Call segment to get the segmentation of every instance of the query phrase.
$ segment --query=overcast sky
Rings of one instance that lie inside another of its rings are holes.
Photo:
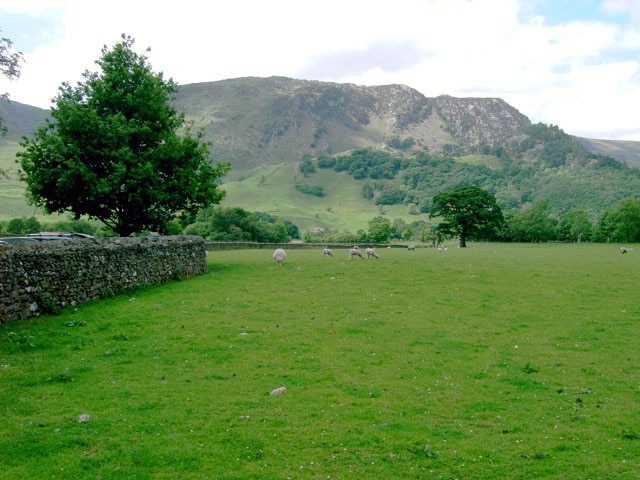
[[[16,81],[0,80],[0,92],[8,92],[13,101],[48,109],[62,82],[81,82],[84,70],[96,71],[103,45],[110,47],[119,42],[123,33],[136,39],[134,49],[141,54],[149,47],[148,59],[154,70],[182,85],[248,76],[278,76],[364,85],[405,84],[432,98],[444,94],[459,97],[500,97],[535,122],[557,125],[567,133],[584,137],[640,141],[640,0],[322,0],[184,0],[169,2],[138,0],[0,0],[0,36],[13,40],[15,49],[25,54],[21,77]]]

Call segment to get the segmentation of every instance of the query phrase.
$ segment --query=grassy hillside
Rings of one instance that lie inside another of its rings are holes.
[[[590,152],[607,155],[627,164],[631,167],[640,168],[640,142],[636,141],[606,140],[600,139],[577,138]]]
[[[34,208],[27,205],[24,194],[24,184],[18,181],[17,176],[18,165],[15,162],[15,154],[18,149],[18,144],[14,142],[2,141],[0,144],[0,170],[4,171],[8,174],[8,178],[0,178],[0,220],[7,220],[16,217],[29,217],[34,215]]]
[[[362,181],[358,181],[345,174],[340,174],[327,170],[321,170],[305,179],[296,169],[297,163],[293,162],[272,166],[260,167],[241,172],[232,172],[226,179],[222,187],[227,193],[223,206],[240,207],[250,211],[259,211],[269,213],[294,222],[302,232],[315,228],[321,228],[325,230],[356,232],[360,229],[366,230],[370,219],[381,213],[378,207],[361,196]],[[40,210],[28,205],[24,195],[24,184],[18,181],[17,174],[18,166],[15,162],[15,155],[18,149],[18,144],[11,142],[3,142],[0,146],[0,168],[9,172],[9,179],[0,179],[0,221],[7,221],[13,218],[36,216],[40,221],[57,220],[60,216],[44,216]],[[402,218],[409,223],[418,220],[419,217],[409,215],[407,207],[399,205],[383,208],[389,219]],[[296,181],[303,184],[322,186],[327,195],[322,198],[298,192],[295,188]]]
[[[0,140],[0,169],[8,173],[8,178],[0,177],[0,221],[7,221],[13,218],[27,218],[35,216],[42,222],[54,222],[66,217],[59,215],[44,215],[41,210],[29,205],[25,197],[25,183],[19,182],[17,173],[20,166],[16,163],[16,153],[19,149],[18,143],[4,140]]]
[[[355,232],[368,229],[368,221],[381,213],[379,207],[362,197],[361,191],[364,181],[354,179],[349,175],[328,170],[319,170],[306,178],[297,171],[297,163],[284,163],[276,166],[262,167],[231,174],[225,180],[223,188],[227,193],[223,206],[240,207],[250,211],[263,211],[294,222],[302,232],[315,228],[342,232],[346,231]],[[408,213],[408,206],[402,205],[384,206],[383,214],[390,219],[403,218],[408,224],[422,218]],[[296,183],[323,187],[326,196],[320,197],[301,193],[294,188]]]

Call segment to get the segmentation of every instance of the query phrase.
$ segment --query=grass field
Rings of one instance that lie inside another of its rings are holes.
[[[210,252],[210,273],[192,279],[149,288],[66,309],[60,314],[0,326],[0,479],[380,479],[403,478],[470,479],[636,479],[640,470],[640,306],[638,296],[640,258],[636,251],[622,256],[613,245],[525,245],[475,244],[441,254],[432,249],[384,249],[379,260],[347,260],[346,250],[335,251],[335,258],[323,258],[318,250],[290,250],[286,263],[279,267],[265,250]],[[283,385],[287,393],[271,396],[269,392]]]

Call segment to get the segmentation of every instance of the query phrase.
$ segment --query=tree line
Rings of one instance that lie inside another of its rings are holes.
[[[467,206],[469,224],[475,225],[474,229],[468,231],[465,239],[513,242],[602,242],[631,243],[640,241],[640,199],[626,199],[612,209],[605,212],[594,222],[584,210],[573,209],[561,215],[550,212],[548,200],[542,200],[521,211],[507,211],[497,214],[491,194],[475,187],[464,187],[457,190],[446,192],[432,203],[443,204],[450,197],[459,197],[460,208]],[[238,207],[216,207],[210,206],[197,214],[193,222],[183,225],[176,221],[168,227],[167,233],[198,235],[210,241],[243,241],[277,243],[300,239],[317,243],[381,243],[410,241],[435,244],[450,238],[459,239],[460,218],[453,218],[438,224],[440,209],[431,217],[432,223],[424,219],[408,222],[401,218],[391,219],[381,214],[369,220],[367,229],[361,229],[355,232],[322,230],[318,229],[303,232],[292,222],[264,212],[250,212]],[[86,220],[61,220],[44,224],[32,216],[31,218],[14,218],[6,222],[0,222],[0,234],[21,235],[47,230],[60,231],[72,231],[99,236],[109,236],[113,233],[108,229]],[[474,200],[469,198],[469,191],[480,195],[479,210],[470,208]],[[484,205],[488,205],[491,210],[483,212]],[[479,221],[484,216],[489,218],[486,222]]]

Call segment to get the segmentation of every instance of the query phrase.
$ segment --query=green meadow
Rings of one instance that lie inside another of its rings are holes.
[[[289,250],[285,265],[277,266],[268,250],[209,252],[210,272],[195,278],[142,289],[62,310],[59,314],[0,325],[0,479],[395,479],[633,479],[640,473],[640,304],[638,300],[640,251],[621,255],[615,245],[507,244],[479,243],[439,254],[435,249],[383,249],[378,260],[348,260],[346,250],[334,250],[334,258],[322,258],[321,249]],[[286,393],[269,395],[277,387],[286,387]]]

